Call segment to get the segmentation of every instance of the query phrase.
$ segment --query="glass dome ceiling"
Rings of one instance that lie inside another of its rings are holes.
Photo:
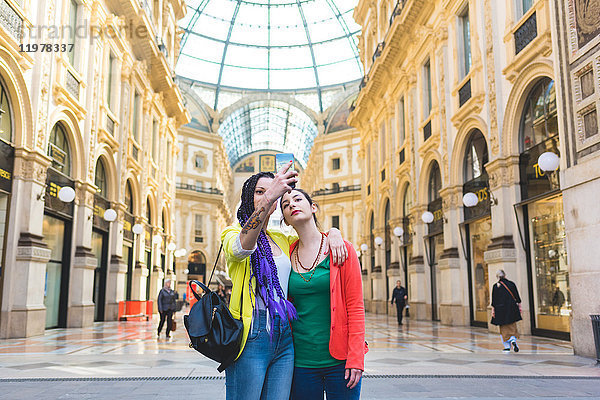
[[[358,0],[186,0],[188,12],[179,25],[184,31],[176,71],[177,75],[216,87],[214,108],[217,108],[220,87],[270,91],[283,90],[314,89],[320,93],[322,87],[350,82],[362,78],[362,72],[357,45],[357,36],[360,29],[351,16]]]

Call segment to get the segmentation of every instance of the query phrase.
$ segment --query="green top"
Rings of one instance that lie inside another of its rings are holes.
[[[343,362],[332,357],[329,351],[330,327],[331,323],[330,304],[330,260],[328,255],[315,269],[314,275],[310,278],[312,271],[300,274],[292,270],[289,281],[288,288],[289,296],[298,313],[298,319],[292,322],[292,327],[296,367],[311,368],[319,368],[337,365]],[[310,279],[309,282],[304,281]]]

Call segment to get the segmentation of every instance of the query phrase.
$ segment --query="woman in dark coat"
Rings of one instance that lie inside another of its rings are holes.
[[[519,336],[516,322],[522,320],[521,313],[521,300],[516,285],[507,279],[504,270],[498,270],[496,274],[498,281],[493,287],[492,294],[492,318],[491,323],[499,326],[504,346],[504,352],[510,352],[511,344],[515,352],[520,351],[516,340]]]

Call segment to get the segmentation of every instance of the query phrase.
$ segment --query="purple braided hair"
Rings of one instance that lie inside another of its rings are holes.
[[[272,317],[276,314],[289,319],[297,319],[297,313],[293,304],[286,299],[278,278],[277,269],[269,242],[265,230],[260,231],[257,241],[257,249],[251,256],[252,273],[250,280],[255,277],[258,284],[257,291],[264,301],[268,312],[271,316],[271,328],[273,328],[274,320]],[[254,193],[258,180],[263,177],[270,178],[274,178],[273,174],[269,172],[261,172],[250,177],[243,185],[241,196],[241,204],[237,214],[239,223],[243,226],[254,212]],[[271,336],[274,329],[270,329]],[[274,296],[277,295],[278,299]]]

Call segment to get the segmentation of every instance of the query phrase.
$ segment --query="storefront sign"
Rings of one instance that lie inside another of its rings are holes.
[[[542,195],[551,192],[560,188],[559,177],[558,171],[550,172],[546,172],[540,169],[537,161],[539,156],[546,151],[551,151],[559,154],[557,147],[558,146],[557,139],[551,138],[527,150],[520,155],[520,175],[522,200],[524,200]]]
[[[10,193],[12,188],[12,179],[14,164],[14,148],[8,144],[0,140],[0,190]]]
[[[50,167],[47,172],[46,191],[45,197],[44,199],[46,208],[67,216],[72,217],[74,212],[74,202],[66,203],[62,201],[58,198],[58,193],[62,187],[68,186],[74,188],[74,181]]]
[[[125,212],[124,220],[123,225],[123,238],[127,240],[132,241],[134,240],[134,234],[132,230],[133,225],[135,224],[135,220],[132,214]]]
[[[473,207],[464,207],[464,220],[467,221],[489,215],[491,211],[490,194],[487,174],[480,175],[481,176],[463,184],[463,195],[470,192],[476,194],[479,202]]]
[[[434,217],[433,221],[428,226],[428,234],[433,235],[444,232],[443,231],[444,217],[442,204],[442,200],[443,199],[439,198],[429,203],[428,207],[428,211],[432,213]]]
[[[104,214],[106,210],[110,208],[110,203],[107,199],[97,194],[94,197],[93,222],[93,226],[102,230],[109,231],[110,223],[104,219]]]

